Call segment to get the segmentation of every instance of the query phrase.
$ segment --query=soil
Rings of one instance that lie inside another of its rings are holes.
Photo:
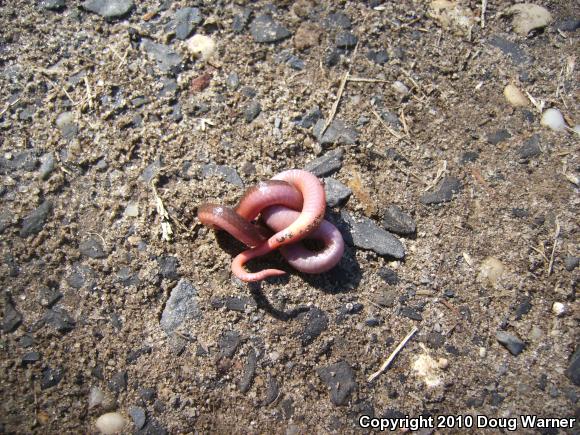
[[[46,9],[43,2],[13,1],[0,3],[0,126],[2,331],[0,433],[93,433],[98,416],[117,411],[127,419],[126,432],[137,431],[131,418],[144,410],[146,421],[135,420],[141,433],[356,433],[360,414],[382,417],[455,415],[579,417],[578,357],[577,267],[580,158],[577,133],[551,130],[540,124],[541,113],[532,105],[513,108],[502,91],[511,82],[546,106],[559,108],[572,128],[578,121],[578,32],[569,28],[580,15],[578,2],[539,1],[554,17],[551,24],[524,37],[513,32],[508,1],[489,1],[481,28],[481,1],[461,2],[473,15],[470,29],[444,25],[428,13],[430,2],[410,0],[395,2],[314,1],[276,2],[142,1],[124,17],[109,19],[81,8],[81,2],[68,0],[61,10]],[[270,266],[286,269],[288,275],[249,286],[231,277],[230,263],[243,247],[229,236],[201,227],[196,218],[197,207],[207,201],[235,205],[247,187],[289,168],[299,168],[337,148],[344,151],[341,167],[331,176],[353,189],[347,203],[328,211],[340,220],[340,209],[382,225],[385,209],[396,204],[417,224],[413,236],[399,236],[407,253],[401,261],[350,244],[339,266],[326,274],[309,276],[293,271],[276,252],[250,264],[251,271]],[[211,36],[218,45],[211,60],[195,59],[170,27],[177,9],[197,5],[204,19],[193,32]],[[334,117],[359,132],[356,139],[321,144],[311,128],[298,124],[317,105],[327,121],[346,73],[347,79]],[[248,27],[254,18],[266,13],[292,33],[273,44],[256,42]],[[177,283],[190,292],[181,319],[169,333],[159,324]],[[427,205],[421,198],[451,176],[460,181],[450,201]],[[169,46],[182,60],[168,68],[153,58],[145,39]],[[367,381],[414,326],[418,329],[383,374]],[[162,225],[174,234],[163,238]],[[497,339],[508,333],[505,347]]]

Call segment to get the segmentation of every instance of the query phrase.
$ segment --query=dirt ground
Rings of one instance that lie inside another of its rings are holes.
[[[73,1],[0,1],[0,226],[3,329],[0,338],[0,433],[93,433],[98,416],[116,411],[126,419],[125,433],[359,433],[358,416],[395,417],[407,416],[580,417],[578,333],[579,194],[580,158],[577,133],[551,130],[540,124],[541,113],[529,100],[525,107],[512,107],[502,93],[510,82],[542,104],[560,109],[570,127],[578,123],[578,1],[537,1],[553,14],[551,23],[522,37],[513,30],[512,17],[504,13],[513,2],[489,0],[481,28],[481,1],[460,1],[469,25],[447,24],[429,13],[430,2],[414,0],[392,2],[307,0],[275,2],[143,1],[120,18],[106,19]],[[287,276],[248,286],[231,277],[231,260],[244,248],[230,237],[204,228],[197,222],[196,210],[205,200],[234,205],[248,186],[337,150],[344,151],[340,168],[329,175],[353,190],[349,200],[328,212],[368,218],[381,228],[386,208],[397,204],[416,224],[416,233],[398,237],[406,249],[403,261],[349,244],[338,268],[310,277],[292,270],[276,252],[250,264],[251,271],[271,266],[289,271]],[[211,59],[195,58],[172,24],[177,11],[187,6],[199,8],[202,18],[188,34],[207,34],[218,44]],[[353,139],[320,140],[304,117],[318,106],[323,120],[328,120],[343,86],[334,118],[359,134]],[[266,14],[286,30],[276,42],[258,42],[252,22]],[[458,182],[451,199],[433,204],[423,199],[451,178]],[[414,326],[417,331],[383,374],[367,381]],[[424,428],[421,433],[462,432],[456,428]],[[558,433],[557,429],[518,429],[519,433]],[[153,43],[164,44],[175,52],[168,54]]]

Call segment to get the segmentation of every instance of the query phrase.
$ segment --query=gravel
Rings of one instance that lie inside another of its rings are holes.
[[[462,184],[457,178],[449,176],[450,177],[446,177],[436,186],[435,191],[426,193],[422,195],[420,200],[423,204],[428,205],[433,205],[442,203],[449,202],[453,199],[454,195],[459,192],[462,188]]]
[[[323,119],[319,119],[316,123],[313,130],[313,134],[321,145],[339,144],[352,145],[357,142],[359,135],[357,130],[349,126],[343,121],[339,119],[334,119],[330,124],[326,130],[322,134],[326,121]]]
[[[145,37],[142,42],[143,49],[155,60],[160,71],[176,73],[180,71],[182,63],[182,58],[177,52],[167,45],[157,43]]]
[[[67,333],[73,330],[75,326],[76,322],[68,312],[64,308],[57,307],[47,310],[43,318],[44,322],[49,325],[55,328],[59,332],[63,334]]]
[[[253,20],[250,26],[250,33],[256,43],[271,43],[280,41],[290,36],[291,32],[281,24],[273,20],[272,16],[266,15],[260,15]]]
[[[318,375],[330,391],[330,398],[333,404],[338,405],[345,405],[353,391],[355,391],[357,387],[354,372],[348,363],[344,361],[339,361],[337,363],[317,369]]]
[[[197,302],[197,290],[187,279],[181,279],[173,289],[162,313],[160,325],[167,335],[170,335],[184,323],[191,320],[198,318],[200,314]]]
[[[241,342],[241,338],[240,334],[236,331],[227,331],[222,334],[219,340],[218,346],[221,357],[231,358],[233,357]]]
[[[525,348],[525,344],[522,340],[515,336],[504,331],[496,331],[496,337],[497,341],[509,351],[512,355],[516,356],[520,354]]]
[[[339,181],[332,178],[324,178],[324,188],[326,195],[326,202],[327,206],[331,207],[335,207],[343,205],[348,199],[352,195],[352,190],[345,185]]]
[[[53,205],[50,200],[45,200],[44,202],[28,215],[23,219],[20,232],[20,237],[28,237],[35,234],[39,233],[43,228],[47,220],[49,215],[52,211]]]
[[[134,8],[134,4],[132,0],[87,0],[82,3],[81,7],[86,10],[97,14],[107,19],[121,18],[129,13]]]
[[[344,154],[344,150],[341,148],[337,148],[326,153],[322,156],[308,163],[304,167],[305,170],[310,172],[318,177],[325,177],[339,170],[342,166],[342,161]]]
[[[229,183],[240,187],[244,187],[244,184],[241,178],[235,169],[224,165],[218,165],[211,163],[202,166],[202,177],[206,178],[216,176],[222,177],[225,181]]]
[[[9,333],[15,331],[19,327],[22,322],[23,318],[21,314],[17,311],[10,294],[11,293],[5,292],[4,297],[4,312],[2,329],[4,333]]]
[[[143,428],[146,422],[146,413],[144,409],[140,407],[136,406],[130,406],[128,412],[132,419],[135,426],[135,429],[139,430]]]
[[[260,102],[256,100],[253,100],[248,103],[244,109],[244,118],[247,123],[249,123],[256,119],[259,114],[260,114],[262,109],[261,106]]]
[[[385,211],[383,219],[383,227],[387,230],[396,234],[406,236],[413,235],[416,231],[416,223],[410,215],[406,213],[397,205],[391,205]]]
[[[257,364],[257,355],[255,349],[250,349],[247,356],[246,363],[243,370],[242,376],[238,384],[238,387],[241,393],[247,393],[251,386],[255,375]]]
[[[59,366],[54,369],[50,367],[46,367],[42,370],[40,380],[40,384],[41,390],[45,390],[56,386],[60,383],[63,378],[65,373],[63,368]]]
[[[100,239],[94,238],[90,238],[84,240],[80,242],[79,246],[79,250],[80,254],[88,258],[98,259],[107,257],[107,255]]]
[[[195,7],[187,7],[179,9],[175,12],[175,16],[173,24],[174,25],[176,38],[180,40],[184,40],[188,38],[191,34],[197,25],[199,25],[203,20],[203,18],[200,9]]]
[[[301,313],[299,317],[304,323],[304,328],[301,334],[301,338],[302,346],[307,346],[313,343],[328,327],[328,317],[325,312],[315,307],[305,313]]]

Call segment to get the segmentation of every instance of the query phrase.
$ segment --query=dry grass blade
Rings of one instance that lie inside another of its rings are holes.
[[[397,355],[418,330],[416,326],[411,331],[399,344],[395,349],[383,363],[378,371],[370,375],[367,380],[368,382],[372,381],[386,370]]]

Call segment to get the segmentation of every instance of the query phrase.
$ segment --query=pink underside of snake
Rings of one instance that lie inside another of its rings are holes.
[[[274,249],[280,248],[282,254],[294,268],[306,273],[322,273],[334,267],[342,256],[344,249],[343,239],[338,230],[331,224],[323,219],[325,208],[325,193],[321,183],[315,176],[308,172],[300,170],[289,170],[281,173],[268,182],[258,184],[248,190],[235,210],[210,204],[200,207],[198,214],[201,222],[209,226],[222,228],[247,245],[254,247],[239,254],[232,263],[232,271],[242,281],[258,281],[271,276],[281,275],[286,272],[276,269],[268,269],[253,273],[247,272],[244,268],[245,263],[256,257],[266,254]],[[277,233],[265,240],[261,232],[249,222],[260,214],[263,222]],[[305,238],[321,239],[325,247],[319,252],[312,252],[297,242]]]

